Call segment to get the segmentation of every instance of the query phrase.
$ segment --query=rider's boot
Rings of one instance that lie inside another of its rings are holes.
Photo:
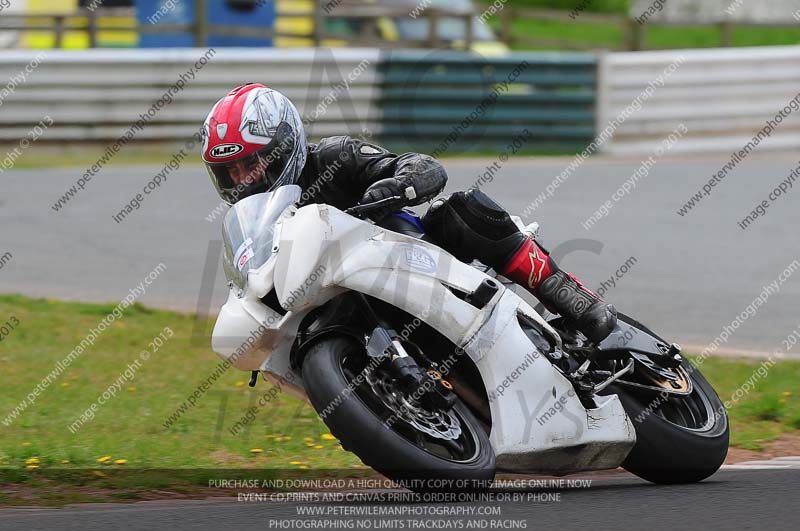
[[[606,338],[613,330],[617,321],[617,314],[613,306],[602,301],[600,297],[587,288],[574,276],[560,269],[548,253],[531,238],[527,238],[522,245],[499,273],[531,291],[548,309],[557,313],[570,322],[591,341],[597,343]]]

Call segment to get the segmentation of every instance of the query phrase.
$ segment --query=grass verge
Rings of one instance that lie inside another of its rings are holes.
[[[72,168],[79,169],[81,173],[95,164],[104,154],[107,145],[99,141],[80,146],[53,143],[32,146],[30,149],[23,151],[21,156],[14,163],[14,168],[19,169],[54,168]],[[147,165],[160,166],[169,162],[182,146],[178,144],[165,143],[157,144],[146,141],[139,145],[128,147],[114,155],[103,171],[111,167],[124,167]],[[199,151],[185,160],[182,164],[202,164]],[[13,150],[17,145],[0,145],[0,152]]]
[[[148,469],[162,471],[152,476],[151,486],[198,485],[225,470],[260,470],[270,474],[321,469],[357,472],[364,467],[353,454],[344,452],[309,405],[282,393],[260,410],[250,427],[233,436],[229,430],[269,386],[261,380],[254,390],[245,385],[249,375],[230,367],[206,393],[169,428],[163,423],[214,369],[219,361],[205,340],[191,342],[193,331],[207,329],[192,316],[132,306],[56,379],[13,420],[8,415],[53,370],[116,305],[70,303],[4,295],[0,299],[0,324],[13,320],[18,323],[0,343],[0,368],[4,377],[4,388],[0,396],[0,503],[9,502],[8,484],[31,481],[53,482],[72,481],[66,471],[75,470],[74,477],[129,491],[135,482],[123,470]],[[117,381],[119,390],[96,409],[94,416],[74,433],[68,428]],[[125,371],[138,361],[143,350],[152,354],[125,378]],[[150,343],[161,334],[163,345],[156,350]],[[164,342],[166,326],[174,333]],[[63,493],[52,492],[59,501]]]
[[[512,34],[521,38],[533,36],[543,39],[550,39],[569,44],[576,49],[620,49],[624,46],[626,35],[625,28],[620,24],[592,22],[581,22],[579,17],[574,21],[553,21],[519,17],[512,22]],[[722,32],[718,26],[669,26],[647,25],[644,44],[646,49],[673,49],[721,47]],[[731,36],[731,46],[793,45],[800,43],[800,28],[774,27],[734,27]],[[527,46],[514,46],[519,50],[532,50]],[[499,32],[499,20],[491,21]]]
[[[14,169],[65,168],[74,168],[77,176],[90,167],[103,155],[104,145],[96,148],[88,147],[79,148],[48,146],[39,149],[33,148],[25,152],[14,164]],[[142,146],[128,149],[117,154],[103,171],[113,168],[127,168],[141,166],[162,166],[170,161],[179,148],[172,150],[163,146],[153,147]],[[572,156],[583,148],[577,145],[571,148],[566,147],[562,148],[544,146],[521,149],[514,157],[551,156]],[[462,158],[479,158],[496,157],[504,148],[487,147],[460,153],[446,153],[439,157],[443,159]],[[401,153],[408,150],[416,150],[424,153],[431,146],[402,144],[404,145],[385,146],[396,153]],[[203,165],[199,152],[190,155],[181,165],[186,167],[195,166],[200,169]],[[5,149],[0,146],[0,153]]]
[[[731,404],[728,410],[731,426],[731,446],[760,452],[767,444],[782,435],[800,429],[800,361],[781,361],[772,366],[763,379],[754,373],[762,366],[760,361],[746,361],[716,358],[706,358],[700,367],[701,371],[715,388],[723,402],[727,401]],[[747,386],[748,379],[752,385]]]
[[[13,420],[8,415],[113,309],[114,305],[71,303],[2,294],[0,298],[0,323],[17,322],[0,343],[0,366],[4,379],[0,402],[0,503],[65,503],[79,501],[145,498],[152,489],[194,490],[226,471],[224,478],[255,473],[268,477],[290,474],[363,474],[367,472],[355,456],[342,450],[310,406],[283,393],[256,412],[255,420],[235,436],[230,430],[269,387],[261,380],[254,391],[245,384],[248,375],[232,368],[215,381],[210,390],[167,429],[163,423],[212,372],[219,361],[208,346],[208,339],[191,340],[194,332],[208,330],[208,323],[196,322],[195,316],[132,306],[54,380]],[[783,433],[800,429],[797,384],[800,379],[800,362],[781,362],[731,409],[732,439],[735,446],[757,450]],[[757,363],[708,358],[701,369],[725,400],[751,376]],[[96,409],[94,416],[74,433],[68,427],[116,382],[119,390]],[[151,355],[126,377],[126,371],[144,351]],[[160,335],[162,347],[152,344]],[[135,472],[151,470],[144,476]]]

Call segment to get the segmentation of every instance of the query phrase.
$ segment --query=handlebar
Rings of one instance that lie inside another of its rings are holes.
[[[346,213],[355,217],[362,218],[371,212],[379,210],[391,204],[403,200],[402,196],[394,196],[374,202],[365,204],[360,204],[345,210]]]

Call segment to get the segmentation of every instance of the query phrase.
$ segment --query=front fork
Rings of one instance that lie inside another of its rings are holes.
[[[452,391],[452,386],[443,378],[439,372],[430,367],[426,368],[420,365],[414,357],[408,353],[403,343],[402,337],[376,313],[366,296],[360,293],[354,294],[368,321],[368,326],[372,329],[366,343],[366,348],[369,358],[375,360],[386,360],[391,374],[396,378],[404,392],[414,400],[418,400],[424,408],[431,410],[448,410],[455,404],[456,396]]]

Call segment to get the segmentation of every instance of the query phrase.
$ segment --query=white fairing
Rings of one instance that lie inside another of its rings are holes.
[[[536,348],[518,323],[519,312],[543,324],[541,317],[513,291],[501,288],[481,310],[458,298],[453,291],[471,294],[488,275],[458,260],[432,244],[376,227],[326,205],[311,205],[299,209],[287,208],[276,230],[276,258],[249,274],[248,286],[241,298],[232,294],[222,310],[214,331],[214,350],[229,359],[236,349],[215,339],[226,335],[241,336],[264,323],[266,332],[246,354],[238,356],[234,364],[241,369],[259,369],[298,382],[288,365],[289,349],[303,315],[343,291],[359,291],[392,304],[419,318],[448,338],[476,363],[490,399],[492,426],[490,437],[500,469],[561,474],[583,470],[614,468],[622,462],[635,441],[635,431],[617,396],[598,397],[599,407],[587,410],[573,393],[571,385]],[[274,286],[281,305],[290,311],[278,321],[258,299]]]

